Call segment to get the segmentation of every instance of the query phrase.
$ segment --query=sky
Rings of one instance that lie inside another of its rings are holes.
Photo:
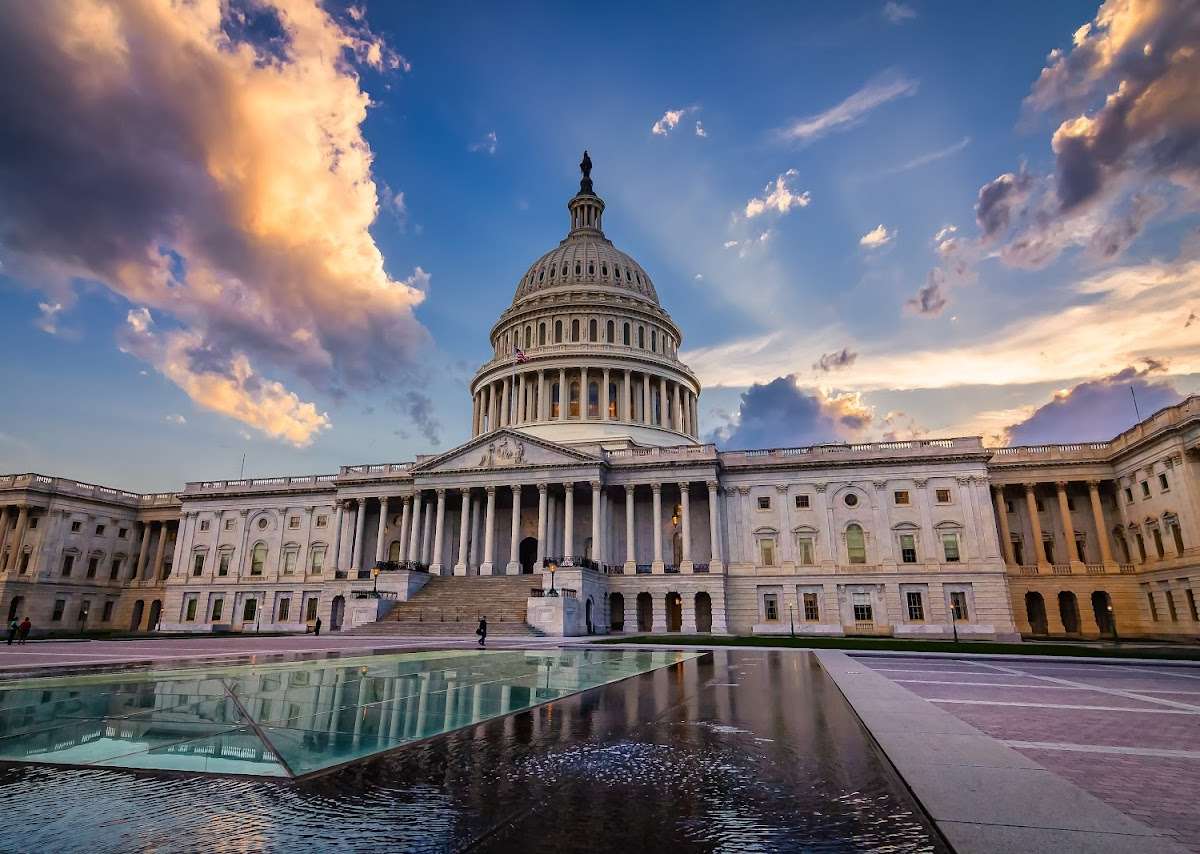
[[[189,480],[337,471],[338,465],[409,460],[468,439],[471,373],[490,356],[488,334],[529,264],[563,237],[582,150],[590,150],[608,237],[642,264],[684,335],[680,356],[701,378],[701,432],[722,447],[785,447],[819,442],[976,435],[993,445],[1105,439],[1200,388],[1200,6],[1185,0],[980,4],[902,2],[738,4],[322,3],[311,0],[52,0],[10,8],[0,42],[0,472],[36,471],[145,491],[176,489]]]

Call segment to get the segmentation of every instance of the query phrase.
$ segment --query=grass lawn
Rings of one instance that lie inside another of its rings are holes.
[[[998,654],[1171,659],[1200,661],[1200,647],[1179,645],[1144,646],[1099,646],[1064,643],[1006,643],[982,641],[932,641],[865,638],[831,638],[775,636],[703,636],[670,634],[666,635],[646,635],[602,640],[597,643],[641,643],[680,646],[743,646],[797,648],[983,654]]]

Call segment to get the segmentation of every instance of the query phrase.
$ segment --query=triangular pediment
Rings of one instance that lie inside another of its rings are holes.
[[[412,469],[413,475],[425,475],[446,472],[533,468],[547,466],[584,465],[601,463],[601,459],[594,455],[515,431],[502,429],[477,438],[437,456],[421,462]]]

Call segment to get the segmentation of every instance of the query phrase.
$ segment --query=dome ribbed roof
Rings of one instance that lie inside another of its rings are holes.
[[[568,289],[580,287],[608,287],[627,292],[658,305],[658,297],[650,278],[644,269],[627,254],[617,249],[606,238],[580,234],[570,236],[533,263],[518,285],[513,302],[554,289]]]

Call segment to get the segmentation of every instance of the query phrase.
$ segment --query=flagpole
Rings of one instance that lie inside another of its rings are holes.
[[[1134,386],[1130,384],[1130,390],[1136,417],[1139,424],[1141,420],[1140,413],[1136,399],[1136,395],[1135,393]]]

